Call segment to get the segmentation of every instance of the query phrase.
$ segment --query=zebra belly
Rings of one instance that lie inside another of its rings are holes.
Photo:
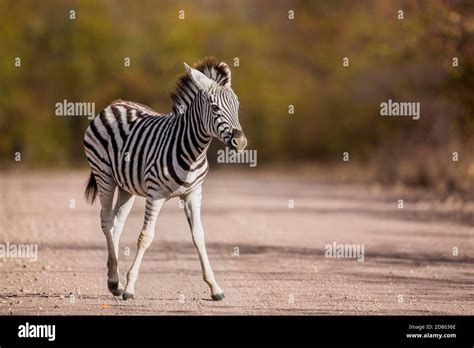
[[[187,171],[177,167],[173,169],[173,175],[170,174],[170,170],[164,168],[160,168],[156,165],[150,169],[149,163],[136,164],[136,156],[131,156],[135,161],[123,156],[119,162],[115,179],[118,185],[124,190],[132,194],[142,196],[146,196],[152,191],[162,197],[170,198],[182,196],[190,192],[203,181],[208,171],[208,166],[207,159],[204,160],[204,164],[198,168]]]
[[[129,153],[125,154],[121,154],[120,158],[118,162],[117,168],[114,174],[114,178],[118,186],[131,194],[141,196],[147,196],[147,191],[146,184],[144,181],[144,174],[142,169],[142,165],[137,164],[137,159],[133,157]]]

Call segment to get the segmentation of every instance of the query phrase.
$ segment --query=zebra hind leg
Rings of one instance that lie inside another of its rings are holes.
[[[115,189],[116,189],[116,183],[99,179],[98,181],[99,191],[99,198],[101,205],[101,211],[100,215],[101,219],[101,227],[106,239],[108,252],[107,266],[108,270],[108,278],[107,282],[109,291],[115,296],[121,296],[122,291],[119,287],[119,276],[117,270],[118,266],[118,262],[113,240],[114,228],[113,214],[112,207]]]
[[[116,271],[118,278],[120,277],[120,274],[118,266],[119,248],[119,243],[121,234],[123,230],[125,221],[133,205],[135,198],[135,196],[129,193],[118,187],[118,194],[117,201],[114,208],[113,213],[113,231],[112,236],[114,248],[115,256],[117,260],[116,265]],[[108,281],[108,288],[114,295],[119,296],[123,293],[123,287],[119,279],[118,282],[116,282],[112,279]]]

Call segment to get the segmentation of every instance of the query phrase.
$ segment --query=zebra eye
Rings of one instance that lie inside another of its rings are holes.
[[[213,111],[217,113],[220,109],[216,104],[212,104],[211,106]]]

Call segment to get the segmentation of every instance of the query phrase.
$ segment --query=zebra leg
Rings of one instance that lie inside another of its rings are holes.
[[[121,233],[122,233],[125,221],[133,205],[135,198],[135,196],[125,191],[119,187],[117,201],[113,211],[114,221],[114,226],[112,235],[115,254],[117,261],[117,265],[116,270],[118,277],[120,277],[120,273],[118,268],[119,246],[119,242]],[[119,295],[123,293],[123,287],[119,279],[118,282],[108,282],[108,286],[110,291]]]
[[[108,270],[108,279],[107,283],[110,291],[114,296],[120,296],[122,292],[118,289],[119,279],[117,271],[118,262],[117,261],[117,257],[114,246],[113,237],[114,230],[112,206],[116,184],[105,183],[101,180],[98,180],[99,186],[99,197],[101,205],[101,226],[107,242],[108,254],[107,266]]]
[[[150,245],[154,238],[155,232],[155,225],[156,219],[166,199],[161,197],[159,198],[154,198],[149,195],[146,200],[144,224],[137,243],[137,252],[135,258],[127,276],[127,284],[123,295],[123,299],[126,300],[134,297],[135,283],[137,279],[140,265],[146,250]]]
[[[203,274],[203,278],[211,290],[211,298],[216,301],[224,300],[224,294],[214,278],[214,275],[210,265],[206,249],[205,242],[204,232],[201,221],[201,193],[202,189],[200,185],[190,193],[183,197],[185,204],[185,211],[188,222],[190,226],[194,244],[198,252],[200,262]]]

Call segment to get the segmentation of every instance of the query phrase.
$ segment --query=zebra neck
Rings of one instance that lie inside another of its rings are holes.
[[[177,140],[180,145],[176,148],[180,148],[180,155],[184,156],[190,163],[200,162],[206,156],[212,137],[207,134],[204,127],[201,116],[195,112],[187,112],[183,114],[179,113],[174,116],[177,121],[177,126],[180,135]]]

